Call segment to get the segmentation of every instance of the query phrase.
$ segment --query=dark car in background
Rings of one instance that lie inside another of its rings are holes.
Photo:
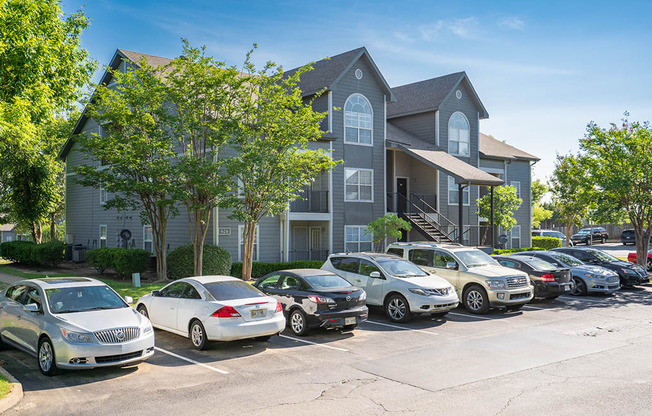
[[[625,261],[620,260],[612,255],[598,249],[586,247],[568,247],[564,248],[555,248],[550,251],[561,252],[573,256],[587,264],[600,266],[615,271],[619,275],[621,286],[629,286],[648,283],[649,279],[648,272],[638,265]]]
[[[572,288],[571,273],[569,268],[556,266],[539,258],[525,255],[504,255],[500,256],[493,256],[500,265],[525,272],[529,275],[531,281],[534,287],[534,297],[543,297],[549,299],[553,299],[563,294],[571,292]]]
[[[635,245],[636,243],[635,229],[625,229],[621,234],[621,241],[623,245],[627,245],[630,244]],[[650,242],[652,242],[652,236],[650,236]]]
[[[360,288],[353,286],[344,279],[331,272],[319,269],[292,269],[270,273],[256,281],[254,285],[264,293],[275,298],[282,306],[291,330],[297,335],[305,335],[311,328],[322,327],[329,329],[338,328],[346,330],[351,330],[368,319],[368,309],[366,305],[366,293]]]
[[[594,227],[592,228],[582,228],[578,233],[571,235],[571,241],[573,245],[578,244],[584,244],[589,245],[597,243],[605,243],[609,237],[608,233],[605,228],[601,227]]]
[[[539,258],[557,267],[569,268],[572,274],[573,286],[571,290],[571,294],[576,296],[585,295],[588,293],[601,293],[610,294],[620,290],[620,278],[616,272],[600,266],[586,264],[580,260],[574,257],[564,253],[556,251],[527,251],[513,254],[516,255],[531,256]]]

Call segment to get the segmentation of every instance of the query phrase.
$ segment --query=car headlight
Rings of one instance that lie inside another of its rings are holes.
[[[90,333],[86,333],[70,331],[65,329],[61,329],[62,334],[67,341],[77,343],[93,343],[94,341]]]
[[[415,294],[424,296],[428,296],[431,294],[427,292],[420,288],[410,288],[409,291]]]
[[[505,281],[501,280],[487,280],[486,282],[488,287],[491,289],[504,289],[505,287]]]
[[[362,293],[359,298],[360,301],[362,301],[366,300],[366,292],[362,291]]]
[[[147,322],[142,328],[142,334],[146,334],[150,332],[152,332],[153,328],[150,322]]]
[[[622,268],[621,270],[626,274],[631,275],[635,275],[637,274],[635,270],[630,269],[626,268]]]

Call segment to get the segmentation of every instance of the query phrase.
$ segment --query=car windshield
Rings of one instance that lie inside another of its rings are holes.
[[[592,252],[595,257],[604,262],[619,262],[620,260],[614,256],[602,251],[596,250]]]
[[[230,280],[226,281],[220,281],[208,283],[204,283],[203,285],[209,292],[213,296],[215,300],[220,301],[242,299],[258,297],[264,297],[266,296],[259,290],[250,284],[246,283],[243,281],[233,281]]]
[[[498,265],[498,263],[491,257],[487,254],[479,250],[470,250],[468,251],[460,251],[455,253],[463,264],[468,268],[490,265]]]
[[[304,280],[305,280],[315,289],[326,289],[339,288],[350,287],[351,284],[342,278],[334,274],[329,274],[327,275],[303,276]]]
[[[551,257],[568,266],[574,267],[583,265],[584,263],[578,259],[569,255],[564,254],[560,253],[556,253],[554,254],[550,254]]]
[[[578,234],[590,234],[590,230],[588,229],[583,229],[579,231]]]
[[[382,269],[384,269],[388,274],[399,277],[404,277],[427,276],[427,273],[414,264],[406,260],[387,257],[382,257],[375,259]]]
[[[550,263],[541,259],[535,258],[530,259],[526,262],[536,270],[541,271],[545,271],[556,270],[556,267]]]
[[[68,287],[49,289],[45,291],[51,313],[58,314],[98,310],[115,309],[129,307],[123,299],[107,286],[82,286],[80,287]]]

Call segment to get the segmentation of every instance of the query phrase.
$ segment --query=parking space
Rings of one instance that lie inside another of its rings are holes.
[[[26,394],[23,404],[8,414],[32,414],[35,409],[47,405],[52,414],[124,413],[125,409],[111,407],[117,397],[129,404],[126,410],[140,414],[157,414],[156,407],[165,404],[166,413],[177,411],[181,414],[208,414],[219,405],[222,414],[265,413],[286,414],[300,412],[306,404],[320,402],[319,413],[337,413],[330,402],[324,403],[323,397],[338,397],[363,414],[382,414],[383,409],[408,409],[415,403],[430,407],[441,390],[453,395],[473,384],[476,395],[471,399],[474,406],[483,400],[482,387],[504,378],[526,387],[548,377],[536,369],[557,369],[602,354],[611,356],[613,351],[629,349],[652,325],[648,317],[652,303],[652,288],[644,287],[609,296],[561,297],[552,301],[536,301],[517,311],[492,310],[487,315],[473,315],[458,307],[445,317],[418,317],[407,323],[392,323],[378,310],[372,309],[368,320],[352,332],[317,329],[302,338],[287,332],[266,342],[250,340],[213,344],[205,351],[194,350],[187,338],[156,330],[157,352],[150,360],[137,366],[70,372],[48,379],[38,372],[34,358],[15,350],[0,352],[7,368],[23,383]],[[476,414],[492,414],[501,409],[497,400],[485,396],[489,406]],[[439,403],[442,409],[455,407]]]

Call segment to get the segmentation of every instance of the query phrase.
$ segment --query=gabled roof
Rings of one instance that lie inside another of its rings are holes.
[[[489,116],[485,108],[474,89],[466,73],[463,71],[430,79],[392,88],[396,98],[396,102],[392,103],[387,106],[387,119],[391,118],[438,110],[440,105],[453,93],[463,80],[466,80],[468,86],[472,93],[472,97],[476,102],[480,109],[480,118],[485,119]]]
[[[313,69],[303,74],[301,77],[299,85],[303,96],[308,96],[317,93],[323,89],[330,90],[334,89],[337,84],[344,75],[362,56],[366,57],[375,71],[375,75],[385,91],[388,101],[394,101],[395,98],[392,90],[373,60],[365,47],[360,47],[316,62],[312,64]],[[288,75],[294,74],[299,68],[295,68],[284,72]]]
[[[479,136],[479,150],[481,157],[493,159],[510,160],[521,160],[538,161],[541,159],[537,157],[508,144],[498,140],[490,136],[480,133]]]
[[[0,224],[0,232],[12,232],[14,229],[16,225],[17,224]]]
[[[387,126],[387,147],[395,147],[426,164],[444,172],[454,177],[457,183],[467,183],[472,185],[495,186],[502,185],[504,181],[465,162],[453,156],[442,150],[438,146],[429,143],[394,125],[388,121]]]

